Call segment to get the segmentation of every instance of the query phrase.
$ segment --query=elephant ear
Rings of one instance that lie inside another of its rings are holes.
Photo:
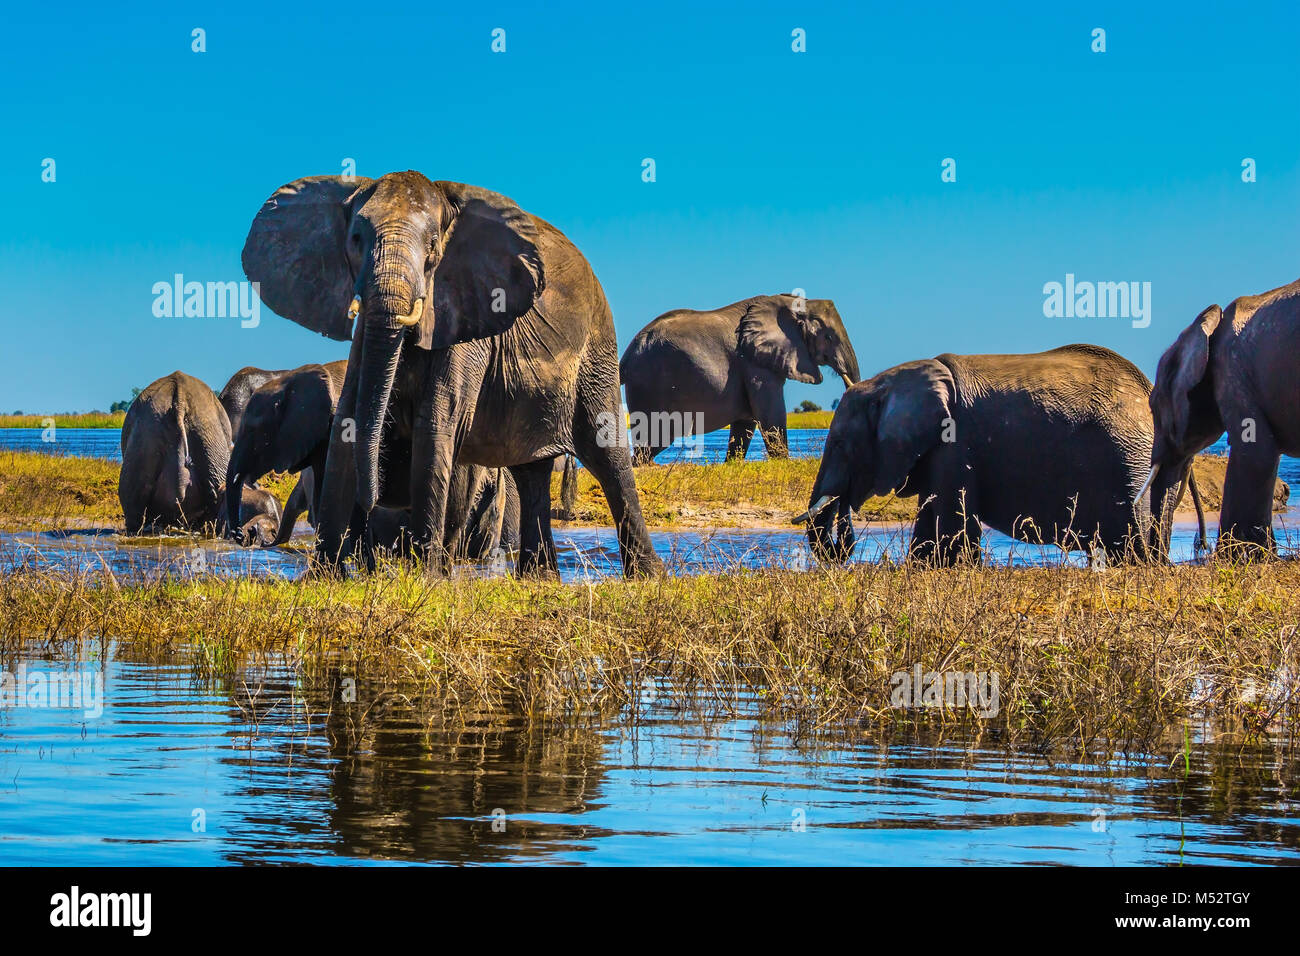
[[[441,181],[436,183],[453,209],[453,219],[443,238],[444,250],[434,274],[431,292],[432,306],[420,322],[418,344],[424,348],[445,348],[457,343],[494,336],[505,331],[532,307],[546,285],[535,221],[508,197],[470,185]]]
[[[956,388],[951,373],[943,363],[934,359],[904,364],[896,371],[881,404],[876,425],[875,478],[872,494],[881,495],[901,489],[920,458],[943,439],[951,418],[951,402]]]
[[[1169,393],[1172,400],[1173,429],[1180,445],[1187,434],[1191,424],[1192,408],[1191,392],[1206,378],[1210,355],[1210,339],[1222,319],[1222,311],[1217,304],[1207,308],[1180,334],[1162,362],[1170,378]]]
[[[782,377],[809,384],[821,384],[822,374],[805,341],[804,326],[807,318],[797,316],[792,308],[792,297],[773,296],[751,300],[738,326],[738,352],[745,359]]]
[[[353,332],[346,313],[353,294],[353,280],[346,252],[346,235],[349,222],[350,197],[373,181],[361,177],[311,176],[283,185],[266,201],[254,219],[241,254],[244,271],[251,281],[259,284],[260,299],[277,314],[338,341],[350,341]]]

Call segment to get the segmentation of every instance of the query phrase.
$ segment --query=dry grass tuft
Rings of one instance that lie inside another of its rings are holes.
[[[54,654],[85,639],[114,638],[132,658],[161,661],[189,659],[202,674],[285,660],[307,670],[340,669],[453,705],[515,706],[536,717],[592,710],[634,712],[649,682],[667,686],[682,709],[726,710],[739,694],[758,694],[767,712],[813,729],[849,720],[875,728],[970,725],[1019,748],[1158,749],[1180,722],[1198,716],[1247,739],[1279,728],[1293,744],[1300,701],[1300,655],[1294,630],[1300,608],[1300,568],[1287,561],[1266,564],[1108,570],[976,568],[937,570],[884,564],[811,571],[745,571],[640,581],[604,580],[575,584],[507,579],[431,580],[402,566],[385,566],[377,576],[344,582],[198,578],[116,588],[101,575],[60,575],[23,571],[0,577],[0,653],[37,643],[37,652]],[[893,676],[920,664],[924,670],[998,674],[997,715],[983,720],[966,708],[905,710],[890,706]]]

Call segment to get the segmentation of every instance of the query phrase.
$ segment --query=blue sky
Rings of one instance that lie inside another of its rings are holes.
[[[498,190],[564,230],[588,256],[613,306],[620,344],[668,308],[705,308],[794,287],[835,300],[854,340],[863,375],[937,352],[1029,352],[1081,340],[1115,348],[1153,375],[1158,355],[1203,306],[1282,285],[1300,276],[1300,9],[1294,3],[1009,5],[754,3],[701,10],[698,4],[411,4],[407,11],[322,1],[307,5],[143,5],[131,11],[76,5],[8,11],[0,76],[7,224],[0,237],[4,363],[0,412],[98,409],[178,367],[218,387],[242,364],[282,367],[346,356],[346,349],[266,312],[255,330],[234,319],[154,317],[152,285],[180,273],[192,281],[243,280],[238,257],[251,217],[274,188],[301,175],[338,172],[350,157],[362,176],[409,168]],[[1042,286],[1070,273],[1080,280],[1151,282],[1152,324],[1141,330],[1124,318],[1044,318]],[[832,374],[822,386],[787,386],[787,406],[809,397],[826,406],[843,391]],[[941,183],[941,161],[956,159],[957,182]],[[193,28],[205,29],[207,53],[191,52]],[[806,30],[807,53],[791,52],[793,29]],[[1244,158],[1256,160],[1257,182],[1241,182]],[[491,52],[492,31],[506,30],[506,53]],[[1106,53],[1090,51],[1096,27],[1106,29]],[[641,181],[644,158],[656,160],[656,182]],[[55,159],[56,181],[42,182],[43,159]]]

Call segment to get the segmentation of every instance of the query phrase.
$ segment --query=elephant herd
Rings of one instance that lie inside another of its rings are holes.
[[[921,499],[910,548],[912,558],[946,564],[978,555],[982,526],[1115,559],[1152,559],[1167,555],[1174,509],[1189,486],[1200,512],[1191,459],[1227,430],[1231,446],[1218,544],[1272,549],[1271,495],[1281,453],[1300,454],[1300,380],[1293,372],[1300,333],[1300,283],[1205,310],[1163,355],[1154,387],[1134,365],[1103,347],[1076,344],[1033,355],[951,355],[909,362],[860,382],[858,360],[833,301],[793,295],[758,296],[708,312],[674,310],[647,324],[619,360],[610,306],[587,260],[561,232],[500,194],[407,171],[373,179],[312,175],[280,187],[255,215],[242,254],[244,270],[272,311],[351,347],[347,360],[278,371],[242,368],[218,394],[180,371],[150,385],[131,406],[124,425],[121,500],[128,528],[209,525],[245,544],[282,545],[304,510],[316,532],[315,565],[337,571],[349,559],[373,569],[376,550],[387,547],[445,573],[452,560],[517,550],[520,574],[554,572],[550,478],[556,459],[575,455],[600,486],[612,514],[625,575],[660,571],[637,497],[632,460],[649,461],[683,433],[664,428],[630,441],[624,425],[637,415],[700,422],[696,431],[730,427],[728,457],[743,456],[757,428],[772,455],[786,453],[785,381],[821,382],[821,366],[833,368],[848,388],[832,421],[804,521],[812,549],[825,560],[844,560],[853,549],[853,515],[868,498],[892,493]],[[297,472],[298,483],[284,508],[256,483],[269,472]]]

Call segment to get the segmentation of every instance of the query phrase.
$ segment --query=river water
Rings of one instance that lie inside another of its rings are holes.
[[[90,529],[69,532],[0,534],[0,571],[24,564],[44,567],[99,568],[102,558],[120,578],[151,578],[164,572],[296,577],[307,566],[304,550],[239,550],[221,541],[176,535],[147,541],[125,538],[112,529]],[[652,532],[651,538],[660,556],[678,573],[697,573],[740,566],[751,568],[775,566],[803,569],[814,563],[801,530],[785,528]],[[622,573],[613,528],[570,528],[557,523],[555,531],[561,578],[571,580]],[[39,429],[0,429],[0,448],[120,459],[120,429],[61,429],[55,442],[45,442]],[[988,561],[1021,566],[1086,563],[1082,555],[1065,556],[1057,548],[1026,545],[994,531],[985,531],[984,544]],[[887,555],[897,560],[906,554],[906,535],[895,526],[859,526],[859,538],[852,561],[877,561]],[[1285,554],[1300,548],[1300,459],[1284,458],[1279,472],[1292,488],[1291,510],[1276,519],[1279,545]],[[718,462],[725,459],[727,431],[707,433],[698,448],[678,446],[665,451],[658,461]],[[820,454],[827,431],[823,429],[795,429],[788,434],[793,455],[813,458]],[[1186,521],[1176,526],[1172,546],[1175,561],[1193,560],[1194,526]],[[460,573],[479,575],[506,574],[510,566],[500,560],[461,567]],[[760,435],[749,449],[749,459],[761,459],[764,454]],[[1223,442],[1210,450],[1227,453]]]
[[[1187,761],[1141,755],[1115,760],[1052,762],[963,737],[875,739],[850,726],[813,741],[758,718],[755,705],[740,699],[735,713],[712,720],[684,718],[651,691],[636,722],[614,715],[555,726],[531,726],[511,711],[455,716],[383,704],[363,685],[350,703],[337,691],[279,667],[251,670],[224,681],[196,680],[188,666],[131,663],[109,648],[108,660],[82,665],[104,682],[93,710],[0,707],[0,865],[101,865],[349,862],[656,864],[1300,864],[1295,767],[1270,746],[1240,749],[1193,738]],[[4,666],[39,672],[63,668],[34,654]]]

